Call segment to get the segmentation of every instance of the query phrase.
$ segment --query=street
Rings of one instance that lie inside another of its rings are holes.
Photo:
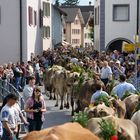
[[[56,101],[55,100],[51,100],[47,99],[46,95],[45,97],[47,109],[46,116],[45,114],[46,118],[45,116],[46,119],[43,125],[43,128],[47,128],[53,126],[65,123],[66,122],[71,121],[71,112],[69,108],[69,110],[64,108],[63,110],[59,110],[59,107],[54,107]]]

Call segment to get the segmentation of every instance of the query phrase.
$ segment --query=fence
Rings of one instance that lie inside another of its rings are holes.
[[[19,101],[18,100],[19,105],[21,108],[22,109],[23,109],[24,101],[23,100],[22,93],[21,93],[10,83],[6,80],[4,80],[0,79],[0,102],[2,102],[5,97],[9,94],[11,93],[16,95],[18,97]]]

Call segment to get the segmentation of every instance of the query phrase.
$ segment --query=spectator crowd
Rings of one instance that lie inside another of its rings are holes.
[[[94,78],[101,79],[105,86],[111,81],[114,80],[119,81],[119,87],[116,87],[112,90],[121,98],[124,92],[124,89],[127,89],[133,92],[136,90],[140,92],[140,87],[139,83],[140,79],[140,57],[137,58],[137,62],[133,52],[127,53],[121,53],[116,50],[112,52],[100,52],[93,50],[90,48],[83,48],[85,49],[77,48],[69,48],[61,47],[51,51],[52,50],[44,51],[42,56],[36,56],[26,63],[27,62],[17,62],[16,64],[9,62],[8,64],[0,65],[0,79],[6,82],[13,84],[18,91],[23,91],[23,98],[25,102],[24,109],[26,113],[26,117],[24,116],[17,103],[18,98],[14,94],[10,94],[6,96],[2,106],[0,117],[2,122],[0,130],[3,130],[2,140],[16,140],[18,137],[20,126],[21,121],[23,121],[25,125],[28,125],[28,131],[30,132],[36,130],[41,130],[43,122],[45,119],[44,114],[46,111],[46,107],[45,102],[40,89],[38,86],[42,85],[43,74],[48,67],[52,67],[54,64],[63,66],[68,67],[67,64],[69,63],[73,63],[85,69],[85,70],[90,69],[93,73]],[[99,84],[98,89],[92,98],[90,102],[94,102],[99,95],[101,90],[102,90]],[[105,92],[101,92],[107,96],[109,95]],[[137,67],[134,65],[137,64]]]

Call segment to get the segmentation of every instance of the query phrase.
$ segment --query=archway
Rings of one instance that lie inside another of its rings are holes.
[[[123,38],[119,38],[115,39],[109,42],[106,48],[107,51],[119,50],[117,51],[121,52],[122,50],[123,41],[124,42],[129,43],[133,43],[133,42],[127,39]]]

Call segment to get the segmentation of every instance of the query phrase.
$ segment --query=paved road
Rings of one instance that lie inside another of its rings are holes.
[[[56,101],[54,100],[49,100],[48,97],[47,98],[45,94],[44,96],[46,102],[47,110],[47,111],[45,115],[46,120],[45,121],[43,125],[43,129],[53,126],[54,126],[65,123],[71,121],[71,110],[69,109],[59,110],[59,107],[54,107]],[[23,137],[27,134],[22,134],[21,132],[20,137],[22,140],[22,136]],[[43,90],[43,86],[42,88],[41,86],[42,92],[44,92]]]
[[[54,107],[56,101],[52,100],[48,100],[45,96],[46,105],[47,107],[47,111],[45,117],[46,115],[46,121],[44,123],[43,128],[48,128],[48,127],[57,125],[62,124],[66,122],[71,121],[71,110],[69,109],[59,110],[59,107]]]

